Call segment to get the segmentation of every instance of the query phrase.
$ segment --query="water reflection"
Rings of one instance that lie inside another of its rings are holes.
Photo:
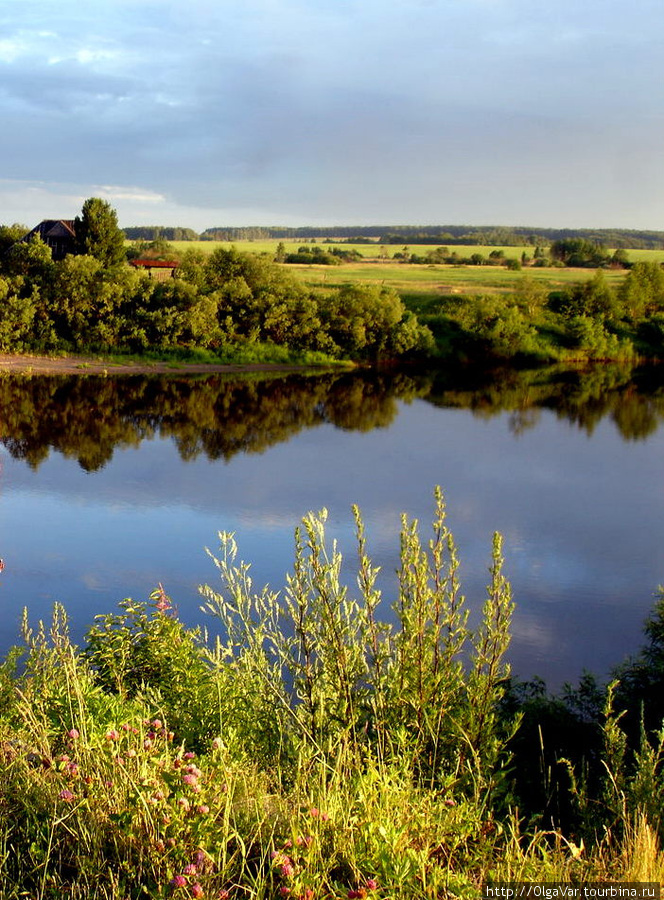
[[[423,380],[400,374],[386,376],[366,373],[358,377],[347,373],[315,376],[294,374],[279,378],[232,378],[216,375],[203,378],[62,376],[23,378],[17,376],[0,379],[0,405],[3,427],[2,441],[13,458],[24,460],[35,470],[46,459],[51,449],[76,460],[85,471],[97,471],[112,459],[115,449],[134,447],[147,438],[172,437],[184,462],[203,454],[210,460],[228,460],[239,453],[260,453],[275,444],[286,441],[301,430],[328,423],[343,429],[365,431],[389,425],[397,414],[396,399],[411,399],[422,392]]]
[[[492,530],[503,532],[508,570],[517,602],[512,656],[518,675],[540,674],[554,683],[575,677],[584,665],[602,674],[640,643],[640,629],[658,583],[664,580],[660,550],[664,533],[664,433],[655,435],[664,414],[661,371],[600,368],[585,372],[346,372],[250,377],[5,377],[0,379],[2,552],[7,564],[0,587],[4,615],[0,625],[0,646],[13,642],[24,604],[34,616],[48,617],[54,600],[65,603],[83,633],[93,614],[110,611],[123,596],[143,598],[162,580],[190,624],[200,624],[197,585],[215,577],[203,548],[214,547],[218,530],[234,531],[258,586],[266,582],[279,589],[292,562],[292,530],[306,511],[328,507],[330,528],[352,568],[354,549],[351,503],[358,503],[364,514],[373,562],[380,567],[388,607],[393,598],[393,574],[398,565],[398,527],[401,512],[430,522],[432,487],[444,487],[462,562],[464,590],[474,611],[482,608]]]
[[[441,407],[469,409],[476,415],[491,417],[506,412],[510,413],[510,428],[516,435],[536,426],[539,421],[541,409],[551,409],[562,419],[567,419],[591,436],[602,419],[609,417],[613,421],[622,437],[628,440],[641,440],[655,432],[664,417],[664,371],[659,367],[635,368],[617,365],[601,365],[582,369],[571,370],[553,367],[539,370],[507,370],[492,373],[472,372],[464,378],[439,372],[433,377],[427,400]]]
[[[211,460],[229,460],[238,453],[260,453],[303,430],[328,423],[345,430],[365,432],[390,425],[397,414],[397,401],[419,397],[441,408],[464,409],[484,419],[509,412],[509,428],[516,436],[538,425],[541,409],[549,409],[591,435],[601,420],[610,417],[624,439],[641,440],[655,432],[664,417],[664,373],[655,369],[633,370],[624,367],[604,366],[582,371],[550,369],[536,371],[392,373],[291,374],[281,377],[232,377],[216,375],[200,378],[140,376],[109,377],[81,376],[5,377],[0,380],[1,440],[11,455],[36,469],[52,450],[76,460],[85,471],[97,471],[111,460],[116,449],[134,447],[155,436],[172,438],[184,462],[204,455]]]

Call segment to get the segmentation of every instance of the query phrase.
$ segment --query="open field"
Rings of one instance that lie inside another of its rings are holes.
[[[589,280],[593,277],[595,269],[527,268],[518,271],[511,271],[503,267],[434,265],[428,266],[393,263],[346,264],[340,267],[318,266],[289,266],[292,272],[312,288],[335,288],[348,283],[376,283],[393,288],[403,297],[460,294],[496,294],[512,292],[526,275],[546,285],[549,291],[563,288],[573,283]],[[604,277],[611,286],[619,286],[626,274],[621,270],[607,270]]]
[[[316,245],[326,249],[338,248],[357,251],[366,259],[380,259],[383,253],[389,259],[395,253],[402,252],[404,246],[408,247],[408,252],[424,256],[429,251],[439,246],[448,246],[451,253],[455,252],[463,258],[478,252],[487,257],[494,250],[503,251],[506,258],[520,259],[523,252],[532,257],[535,247],[528,246],[445,245],[443,241],[439,244],[421,244],[411,243],[395,244],[328,242],[317,240]],[[230,242],[216,241],[175,241],[170,243],[181,254],[190,248],[210,253],[217,249],[235,247],[244,252],[268,253],[273,256],[280,241],[275,240]],[[653,261],[664,262],[664,248],[660,250],[647,250],[631,249],[627,250],[630,261]],[[282,240],[288,252],[296,252],[297,248],[307,244],[301,240]]]
[[[439,265],[414,265],[393,260],[393,254],[402,252],[406,246],[409,253],[425,256],[436,245],[420,244],[388,245],[318,241],[316,245],[324,249],[339,248],[356,250],[364,256],[364,261],[333,266],[317,265],[287,265],[293,274],[314,290],[335,289],[345,284],[368,283],[394,288],[405,300],[420,301],[447,295],[507,294],[513,292],[525,276],[545,286],[548,291],[560,290],[571,284],[591,280],[595,269],[523,266],[518,272],[501,266]],[[180,255],[188,250],[199,250],[207,254],[217,249],[235,247],[241,252],[264,253],[273,258],[280,240],[235,242],[209,241],[187,241],[171,242]],[[476,252],[486,257],[494,250],[502,250],[506,258],[521,260],[522,252],[532,257],[534,247],[495,247],[479,245],[455,245],[448,248],[466,259]],[[664,262],[664,250],[628,250],[628,256],[633,261]],[[608,268],[603,274],[610,287],[618,287],[625,277],[625,270]],[[297,248],[306,245],[302,240],[283,240],[288,252],[296,252]],[[380,257],[381,252],[386,254],[385,258]]]

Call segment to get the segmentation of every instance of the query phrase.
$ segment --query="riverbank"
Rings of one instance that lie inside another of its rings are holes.
[[[5,354],[0,354],[0,372],[7,372],[19,374],[96,374],[100,375],[164,374],[177,373],[188,374],[236,373],[266,371],[295,371],[305,369],[314,369],[329,368],[332,364],[264,363],[230,364],[218,363],[198,363],[183,361],[137,361],[129,359],[125,362],[100,358],[71,356],[57,357]]]

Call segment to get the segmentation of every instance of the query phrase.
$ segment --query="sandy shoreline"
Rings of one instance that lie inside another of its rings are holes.
[[[164,362],[160,363],[120,363],[85,357],[48,357],[25,355],[0,354],[0,371],[22,374],[98,374],[113,375],[136,374],[180,374],[235,373],[265,371],[291,371],[320,368],[315,366],[300,366],[293,364],[249,364],[245,365],[177,363]]]

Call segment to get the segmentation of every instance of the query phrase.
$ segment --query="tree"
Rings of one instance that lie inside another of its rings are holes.
[[[658,262],[652,262],[640,261],[635,263],[623,282],[618,293],[623,312],[633,320],[652,315],[664,308],[664,270]]]
[[[550,249],[550,254],[553,259],[561,261],[565,265],[571,267],[590,267],[595,268],[604,264],[610,259],[606,250],[601,244],[582,238],[567,238],[552,242]]]
[[[0,226],[0,256],[7,252],[12,246],[27,234],[29,230],[27,226],[16,223],[9,225],[4,225]]]
[[[11,276],[23,276],[28,279],[41,283],[47,281],[53,266],[51,250],[42,240],[37,234],[26,241],[19,241],[14,244],[5,255],[2,261],[2,273]]]
[[[125,236],[118,226],[117,215],[114,209],[105,201],[94,197],[86,200],[82,208],[82,215],[75,218],[75,230],[78,253],[92,256],[101,262],[103,268],[111,268],[118,265],[124,261],[126,257],[124,245]]]

